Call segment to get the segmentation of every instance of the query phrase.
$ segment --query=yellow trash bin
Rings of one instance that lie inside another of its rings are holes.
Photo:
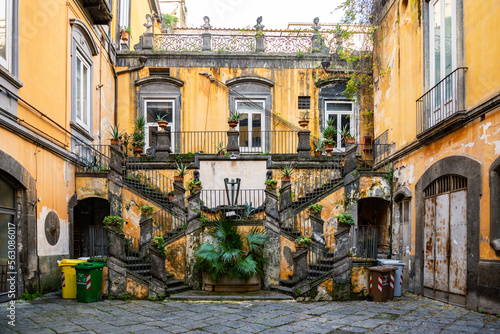
[[[59,262],[58,266],[61,267],[62,298],[67,299],[75,299],[77,295],[76,274],[76,270],[72,266],[82,262],[87,262],[86,260],[70,259],[64,259]]]

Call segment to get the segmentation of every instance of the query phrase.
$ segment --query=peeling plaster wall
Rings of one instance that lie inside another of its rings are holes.
[[[295,247],[295,243],[287,238],[280,236],[280,246],[281,250],[280,255],[280,280],[289,280],[289,275],[293,275],[293,254],[296,250]]]
[[[103,199],[108,200],[108,179],[105,177],[95,177],[91,176],[85,177],[80,176],[76,178],[76,188],[77,200],[82,200],[88,198],[94,197],[98,197]]]
[[[174,279],[183,280],[186,278],[186,237],[184,236],[170,244],[166,248],[166,255],[165,264],[167,273],[174,275]]]

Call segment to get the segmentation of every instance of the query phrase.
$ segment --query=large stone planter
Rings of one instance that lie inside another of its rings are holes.
[[[208,274],[203,273],[203,285],[202,290],[206,291],[219,292],[250,292],[259,291],[261,288],[261,280],[257,275],[252,277],[246,282],[242,280],[234,279],[227,277],[222,278],[219,282],[215,282],[211,280]]]

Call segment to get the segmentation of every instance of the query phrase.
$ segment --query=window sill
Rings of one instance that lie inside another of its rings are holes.
[[[70,121],[70,127],[77,132],[90,141],[94,141],[94,140],[93,136],[89,133],[90,132],[76,122]]]
[[[9,71],[2,66],[0,66],[0,77],[4,79],[16,89],[16,90],[21,88],[22,86],[23,88],[23,83],[9,72]]]

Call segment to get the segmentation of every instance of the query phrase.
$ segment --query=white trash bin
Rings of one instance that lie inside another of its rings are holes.
[[[402,295],[403,277],[403,268],[406,264],[398,260],[386,259],[378,259],[379,265],[388,265],[395,266],[397,269],[394,280],[394,297],[401,297]]]

